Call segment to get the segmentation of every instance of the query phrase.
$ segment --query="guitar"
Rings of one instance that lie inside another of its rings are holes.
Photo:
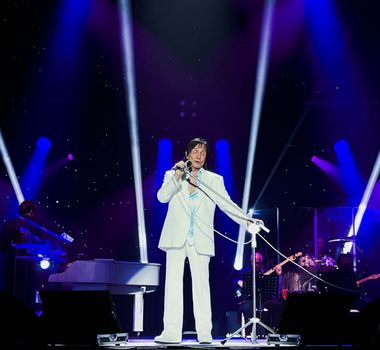
[[[298,252],[298,253],[292,255],[288,257],[283,261],[267,271],[262,275],[269,275],[275,271],[276,269],[282,266],[288,262],[291,261],[293,261],[298,257],[302,255],[302,252]]]
[[[357,286],[358,286],[363,283],[367,281],[372,279],[376,279],[380,277],[380,274],[375,274],[371,275],[359,280],[356,282]]]

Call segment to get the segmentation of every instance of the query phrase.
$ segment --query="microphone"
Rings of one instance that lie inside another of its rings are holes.
[[[247,231],[252,234],[254,234],[258,233],[261,229],[268,233],[271,231],[265,226],[263,221],[259,219],[257,219],[251,218],[250,220],[252,223],[247,227]]]
[[[183,171],[185,169],[189,169],[191,167],[192,163],[190,160],[187,160],[184,165],[185,166],[179,167],[181,166],[175,166],[171,169],[175,171],[177,170],[181,170]]]

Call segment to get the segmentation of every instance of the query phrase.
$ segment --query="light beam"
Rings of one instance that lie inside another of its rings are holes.
[[[355,216],[354,222],[349,231],[347,237],[352,237],[355,232],[355,236],[357,235],[370,198],[372,194],[374,187],[379,176],[380,170],[380,150],[379,152],[369,180],[366,187],[357,212]],[[353,244],[352,242],[345,242],[343,249],[343,253],[348,253],[351,251]]]
[[[247,212],[249,197],[251,189],[252,176],[256,146],[264,93],[269,59],[269,55],[271,36],[271,29],[274,5],[275,5],[275,0],[267,0],[265,3],[263,23],[262,23],[257,73],[254,101],[253,106],[252,121],[250,135],[250,140],[248,152],[247,164],[244,188],[243,197],[242,208],[244,212]],[[235,257],[234,268],[237,270],[241,270],[243,263],[244,243],[246,228],[240,225],[237,250]]]
[[[19,204],[23,202],[25,199],[23,194],[18,180],[10,157],[7,150],[2,133],[0,128],[0,151],[9,177],[17,198]]]
[[[121,41],[123,52],[124,85],[126,94],[126,103],[128,110],[130,139],[131,145],[133,169],[137,211],[140,258],[140,262],[144,263],[148,263],[146,231],[144,216],[143,193],[142,187],[141,166],[139,143],[139,135],[136,98],[135,83],[135,73],[134,64],[132,27],[130,9],[130,2],[126,0],[119,0],[119,9],[121,28]]]

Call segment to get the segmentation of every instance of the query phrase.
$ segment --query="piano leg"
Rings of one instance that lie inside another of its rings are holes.
[[[134,332],[139,333],[143,331],[143,323],[144,303],[143,296],[146,290],[146,287],[141,287],[139,292],[137,292],[134,296],[134,309],[133,328]]]

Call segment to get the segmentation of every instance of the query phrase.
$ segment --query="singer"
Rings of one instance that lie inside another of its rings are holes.
[[[209,267],[210,257],[215,255],[213,223],[216,205],[232,219],[239,224],[247,226],[250,222],[241,214],[241,210],[236,204],[232,202],[225,188],[223,177],[205,169],[209,146],[204,138],[195,138],[189,142],[185,151],[185,161],[177,162],[172,169],[166,172],[163,183],[157,194],[158,200],[162,203],[168,203],[168,209],[158,247],[166,252],[166,270],[163,324],[164,328],[162,333],[154,338],[155,342],[160,343],[176,344],[182,342],[183,310],[183,284],[184,262],[188,257],[192,279],[192,285],[193,309],[198,342],[202,344],[212,344],[212,320],[209,279]],[[210,191],[206,187],[211,188],[228,201],[223,200]]]

